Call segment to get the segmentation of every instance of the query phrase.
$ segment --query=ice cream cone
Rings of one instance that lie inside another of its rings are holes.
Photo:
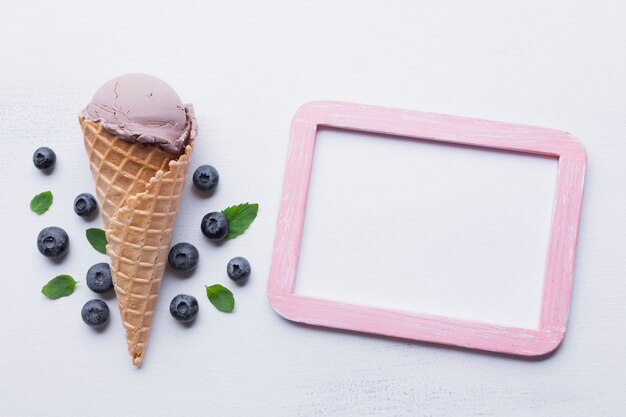
[[[101,123],[86,119],[80,114],[79,119],[100,206],[108,243],[107,247],[114,286],[127,338],[129,352],[134,365],[139,366],[142,362],[147,344],[172,235],[194,144],[196,128],[194,118],[190,119],[189,137],[180,157],[164,150],[156,144],[147,144],[126,141],[110,133],[102,127]]]

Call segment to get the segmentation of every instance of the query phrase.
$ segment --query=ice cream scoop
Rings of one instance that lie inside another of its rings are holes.
[[[195,124],[195,116],[191,104],[184,105],[176,93],[168,84],[156,77],[146,74],[134,73],[119,76],[108,81],[97,90],[91,101],[81,113],[84,118],[92,121],[101,123],[102,127],[110,133],[130,142],[151,143],[159,144],[166,151],[178,155],[182,152],[190,135],[190,130]]]

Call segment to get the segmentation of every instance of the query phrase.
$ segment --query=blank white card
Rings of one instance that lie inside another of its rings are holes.
[[[340,301],[532,329],[538,328],[544,272],[558,161],[554,158],[452,145],[402,138],[391,138],[368,134],[322,128],[317,136],[295,293]]]

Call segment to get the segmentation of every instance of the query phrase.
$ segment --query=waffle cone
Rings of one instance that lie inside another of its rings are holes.
[[[139,366],[142,362],[146,348],[178,210],[194,144],[195,126],[190,130],[190,137],[183,154],[178,156],[162,150],[158,145],[124,141],[104,130],[100,123],[88,120],[78,115],[100,206],[108,243],[107,247],[114,286],[133,364]]]

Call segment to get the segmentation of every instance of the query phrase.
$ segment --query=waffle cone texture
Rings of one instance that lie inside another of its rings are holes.
[[[178,156],[163,150],[156,144],[146,144],[125,141],[105,130],[100,123],[89,120],[79,115],[79,120],[101,211],[107,239],[107,252],[109,256],[113,282],[126,335],[129,353],[135,366],[141,365],[147,345],[173,231],[193,148],[197,128],[193,117],[189,119],[192,124],[184,152]]]

